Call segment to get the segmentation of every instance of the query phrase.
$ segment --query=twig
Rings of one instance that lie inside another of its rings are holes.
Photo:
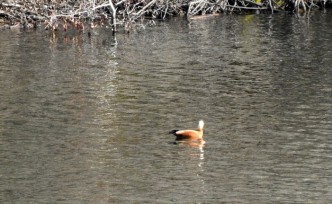
[[[135,14],[138,16],[141,16],[143,12],[145,12],[146,9],[156,2],[156,0],[153,0],[150,2],[139,11]]]

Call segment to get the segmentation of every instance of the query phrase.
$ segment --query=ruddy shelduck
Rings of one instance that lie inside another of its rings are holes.
[[[203,141],[203,133],[204,121],[202,120],[200,120],[198,125],[198,129],[196,130],[173,130],[168,133],[176,136],[176,139],[177,141],[182,140],[192,140]]]

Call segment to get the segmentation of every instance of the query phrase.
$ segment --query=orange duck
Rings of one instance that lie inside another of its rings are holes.
[[[168,133],[176,136],[176,139],[177,141],[182,140],[189,140],[193,141],[194,140],[199,141],[203,141],[203,133],[204,121],[202,120],[200,120],[198,125],[198,129],[196,130],[173,130]]]

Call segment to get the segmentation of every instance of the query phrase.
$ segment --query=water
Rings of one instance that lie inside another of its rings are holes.
[[[43,32],[30,32],[24,33],[4,31],[0,33],[0,199],[0,203],[330,203],[332,199],[332,112],[332,81],[331,77],[332,51],[332,11],[313,12],[310,19],[283,14],[267,15],[224,16],[189,22],[179,19],[175,19],[126,35],[118,33],[116,46],[108,30],[94,30],[90,39],[87,34],[60,34],[53,36]],[[207,143],[203,146],[173,145],[174,137],[167,134],[170,129],[196,127],[200,118],[205,121],[205,139]]]

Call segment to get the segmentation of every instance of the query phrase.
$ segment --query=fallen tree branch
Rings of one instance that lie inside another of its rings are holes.
[[[234,8],[238,9],[251,10],[266,10],[269,8],[265,7],[247,7],[239,6],[227,5],[226,7]]]

